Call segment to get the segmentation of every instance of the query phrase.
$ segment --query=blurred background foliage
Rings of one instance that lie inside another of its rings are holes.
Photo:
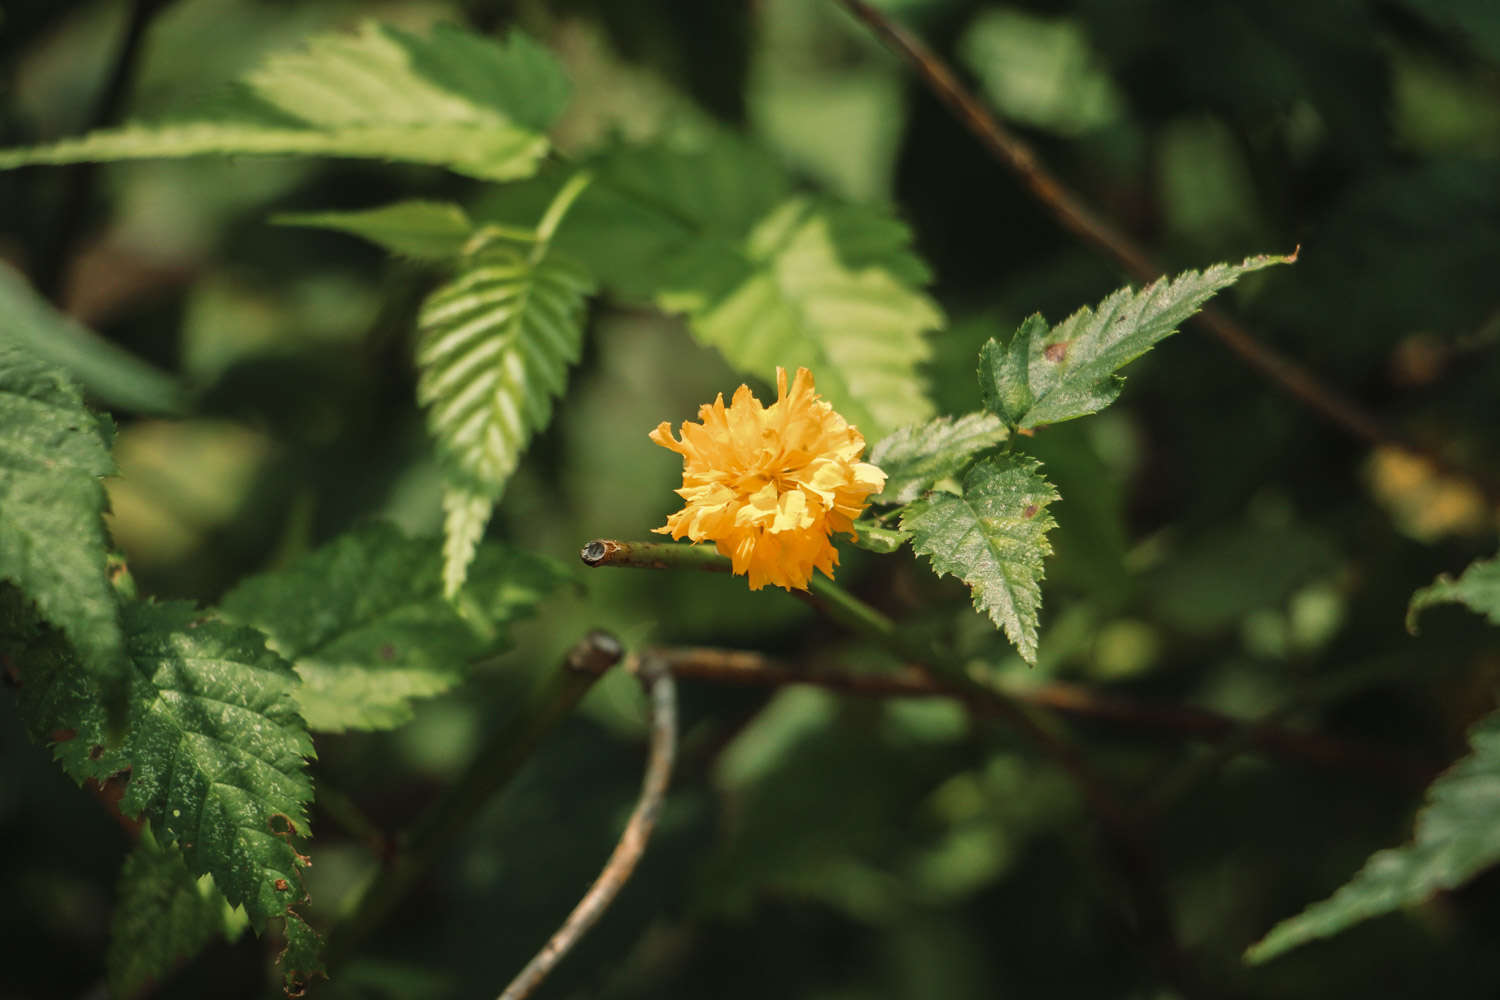
[[[1500,350],[1500,7],[1488,0],[1168,0],[984,3],[971,0],[887,0],[881,6],[922,34],[1093,204],[1156,250],[1171,271],[1301,245],[1301,262],[1248,280],[1225,302],[1266,338],[1419,439],[1445,443],[1476,468],[1496,468]],[[1430,613],[1419,641],[1401,628],[1411,590],[1493,548],[1494,512],[1475,491],[1400,453],[1369,449],[1317,421],[1200,334],[1188,331],[1134,366],[1120,406],[1026,440],[1061,491],[1036,670],[910,557],[846,552],[839,580],[915,626],[954,636],[974,667],[1025,686],[1066,679],[1135,698],[1283,719],[1387,748],[1433,771],[1462,751],[1464,728],[1493,704],[1500,654],[1481,620],[1449,608]],[[1003,728],[940,702],[880,704],[811,691],[684,686],[684,760],[646,865],[604,922],[543,990],[552,997],[1167,997],[1088,814],[1066,778]],[[440,481],[414,400],[410,345],[415,307],[435,276],[341,235],[268,226],[271,212],[363,208],[410,196],[476,202],[484,185],[430,168],[255,158],[0,173],[0,252],[85,324],[187,380],[196,402],[187,420],[120,413],[111,527],[144,593],[214,600],[244,573],[275,566],[370,516],[437,533]],[[943,413],[975,408],[975,350],[1037,309],[1055,321],[1123,283],[1112,264],[1062,231],[896,62],[835,5],[802,0],[381,3],[269,0],[19,1],[0,8],[0,145],[47,142],[110,119],[181,116],[270,51],[371,17],[414,28],[443,19],[497,32],[518,24],[562,56],[577,90],[556,137],[565,154],[719,118],[743,130],[817,189],[892,204],[911,224],[952,325],[932,338],[931,389]],[[1239,955],[1273,923],[1341,885],[1371,851],[1403,840],[1422,786],[1373,767],[1334,769],[1250,754],[1205,767],[1208,750],[1153,727],[1077,721],[1067,727],[1127,798],[1177,789],[1154,832],[1181,941],[1215,995],[1283,998],[1489,996],[1500,994],[1500,882],[1493,871],[1460,890],[1252,970]],[[546,938],[598,869],[635,794],[644,750],[639,692],[619,673],[596,691],[327,996],[490,996]],[[879,667],[887,654],[851,644],[782,592],[747,593],[741,579],[578,571],[579,583],[519,630],[519,646],[461,692],[425,703],[403,730],[320,738],[319,779],[389,830],[406,823],[461,766],[531,677],[594,625],[629,641],[752,647],[796,663]],[[644,435],[740,382],[720,359],[658,313],[599,305],[559,418],[532,445],[490,531],[567,562],[590,537],[641,537],[675,507],[676,460]],[[0,711],[0,870],[8,887],[0,997],[98,996],[107,920],[127,836],[24,738],[11,708]],[[314,813],[310,919],[325,926],[376,865],[369,849],[324,809]],[[247,936],[201,955],[160,996],[260,996],[265,945]],[[114,83],[111,69],[137,11],[147,13],[137,61]]]

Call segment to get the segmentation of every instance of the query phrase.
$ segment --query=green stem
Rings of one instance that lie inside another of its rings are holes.
[[[395,856],[362,897],[353,915],[334,929],[325,952],[325,964],[331,972],[345,962],[443,854],[481,809],[513,779],[547,734],[566,717],[601,675],[621,659],[623,649],[617,638],[596,630],[575,645],[559,668],[542,677],[507,725],[496,731],[478,751],[461,777],[398,840]]]
[[[579,552],[583,563],[595,567],[608,565],[661,569],[681,569],[728,573],[732,571],[732,561],[710,545],[641,541],[626,542],[610,539],[596,539]],[[899,636],[895,623],[881,612],[853,596],[829,578],[815,575],[810,582],[811,602],[831,620],[854,631],[887,644],[897,641]],[[926,659],[928,653],[924,652],[916,658]]]
[[[557,228],[573,204],[594,178],[591,172],[584,170],[576,173],[562,186],[546,210],[536,229],[536,236],[539,246],[549,243],[553,237]]]

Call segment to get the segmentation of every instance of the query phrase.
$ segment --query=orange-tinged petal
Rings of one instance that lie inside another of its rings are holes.
[[[675,438],[667,422],[650,432],[650,440],[683,456],[683,486],[676,491],[685,503],[657,532],[694,541],[713,541],[720,553],[731,559],[734,573],[747,576],[751,590],[770,585],[806,590],[815,569],[831,577],[839,555],[829,539],[833,533],[848,533],[870,497],[884,487],[885,474],[874,465],[858,461],[866,445],[862,435],[817,395],[812,372],[800,367],[788,383],[786,369],[777,367],[777,399],[764,406],[746,385],[739,386],[726,406],[722,393],[699,409],[698,422],[684,422]]]

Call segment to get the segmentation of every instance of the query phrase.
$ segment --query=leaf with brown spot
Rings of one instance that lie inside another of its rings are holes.
[[[1006,420],[1014,431],[1085,416],[1109,406],[1123,390],[1123,380],[1115,373],[1171,334],[1217,292],[1248,273],[1295,259],[1288,256],[1265,255],[1248,258],[1237,265],[1217,264],[1200,272],[1189,270],[1172,279],[1160,279],[1138,291],[1125,287],[1109,295],[1094,309],[1085,307],[1052,328],[1039,314],[1029,317],[1005,346],[992,337],[980,351],[979,380],[985,406]]]

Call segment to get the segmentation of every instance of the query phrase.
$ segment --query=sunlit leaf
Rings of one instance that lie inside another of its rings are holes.
[[[517,31],[500,44],[451,26],[437,25],[425,38],[387,25],[365,24],[357,34],[326,35],[309,40],[304,48],[275,54],[245,78],[245,94],[223,101],[207,118],[158,124],[132,124],[38,147],[0,151],[0,170],[29,164],[221,155],[282,154],[372,158],[445,166],[457,172],[492,181],[528,176],[550,148],[545,132],[568,99],[568,82],[551,54]]]
[[[427,298],[420,315],[418,401],[427,409],[427,421],[447,470],[449,485],[445,499],[448,556],[443,574],[449,595],[456,591],[488,516],[532,436],[550,422],[554,400],[566,388],[569,365],[577,361],[581,348],[584,301],[593,288],[593,278],[580,265],[544,244],[520,248],[500,240],[465,262],[458,275]]]
[[[930,354],[925,335],[944,324],[942,312],[920,288],[930,279],[926,267],[911,250],[909,230],[884,209],[795,195],[783,171],[760,152],[726,136],[715,136],[687,149],[665,144],[613,152],[590,165],[596,179],[558,230],[557,244],[585,262],[615,294],[685,315],[694,338],[718,349],[735,368],[773,383],[776,366],[813,370],[820,393],[870,440],[933,414],[918,366]],[[487,210],[507,222],[529,218],[555,181],[543,178],[532,187],[498,194]]]

